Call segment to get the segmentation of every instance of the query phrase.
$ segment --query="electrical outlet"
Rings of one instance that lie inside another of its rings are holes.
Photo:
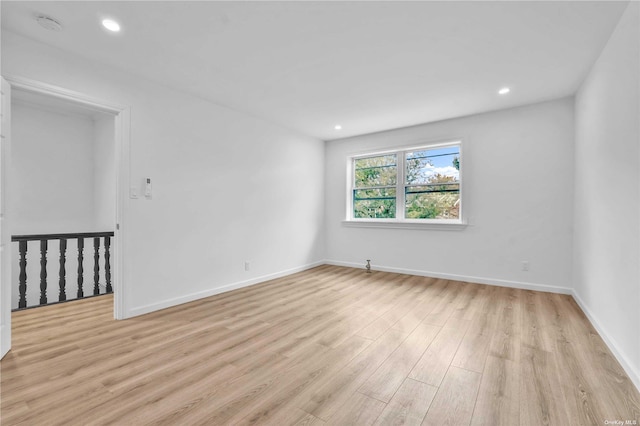
[[[529,267],[530,267],[529,261],[522,261],[521,263],[521,267],[522,271],[529,271]]]
[[[244,267],[245,271],[249,271],[250,269],[250,263],[249,261],[245,261],[244,263]]]

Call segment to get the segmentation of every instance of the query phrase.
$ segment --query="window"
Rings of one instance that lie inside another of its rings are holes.
[[[375,153],[352,157],[350,164],[352,172],[350,190],[348,195],[350,208],[349,221],[365,221],[427,223],[461,223],[461,181],[460,177],[461,157],[461,142],[443,144],[424,146],[391,152]]]
[[[354,159],[354,167],[353,212],[354,218],[396,218],[397,180],[398,171],[396,154],[392,154]]]

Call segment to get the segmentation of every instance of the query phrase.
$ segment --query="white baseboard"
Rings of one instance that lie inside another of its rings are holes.
[[[621,365],[639,392],[640,392],[640,372],[634,368],[632,364],[622,351],[619,350],[619,346],[597,319],[592,312],[576,292],[572,291],[572,296],[582,310],[614,356]]]
[[[571,288],[530,283],[486,278],[417,270],[380,266],[376,266],[375,270],[413,275],[423,276],[483,284],[532,290],[564,294],[572,295],[572,296],[599,334],[611,352],[621,365],[637,389],[640,391],[640,374],[633,366],[623,352],[619,350],[619,345],[610,336],[576,292]],[[363,264],[331,260],[326,260],[325,263],[332,265],[350,267],[364,269]]]
[[[579,296],[573,289],[565,287],[480,277],[460,275],[429,271],[380,266],[376,266],[375,270],[412,275],[438,278],[490,285],[572,295],[580,307],[632,381],[636,388],[640,391],[640,374],[632,365],[616,343],[610,336]],[[215,295],[282,277],[313,268],[324,264],[364,269],[362,264],[332,260],[323,260],[271,274],[202,291],[131,309],[127,313],[126,318],[137,316]]]
[[[260,283],[316,267],[324,264],[358,268],[364,268],[361,264],[331,260],[324,260],[315,262],[264,276],[256,277],[249,280],[233,283],[218,287],[142,306],[129,309],[125,314],[125,319],[186,303],[207,297]],[[375,270],[397,273],[447,279],[468,282],[507,287],[565,294],[572,294],[572,290],[569,288],[531,283],[502,280],[442,273],[430,271],[415,270],[391,267],[376,266]]]
[[[306,270],[325,264],[324,260],[323,260],[271,274],[253,278],[248,280],[237,282],[214,288],[205,290],[166,300],[130,309],[126,314],[124,318],[129,318],[153,312],[159,310],[190,302],[222,293],[261,283],[267,281],[289,275]]]
[[[401,268],[382,266],[376,265],[374,270],[404,274],[446,279],[467,282],[506,287],[547,292],[563,294],[572,294],[572,288],[525,282],[514,281],[480,277],[453,274],[429,271],[407,269]],[[355,263],[332,260],[326,260],[325,263],[331,265],[359,268],[362,269],[364,265]]]
[[[637,389],[640,391],[640,374],[632,365],[616,343],[610,336],[579,296],[572,288],[514,281],[460,275],[443,273],[381,266],[376,266],[375,270],[413,275],[446,279],[483,284],[515,288],[572,295],[591,323],[597,331],[614,356],[621,365]],[[350,267],[364,269],[363,264],[331,260],[326,260],[325,263],[332,265]]]

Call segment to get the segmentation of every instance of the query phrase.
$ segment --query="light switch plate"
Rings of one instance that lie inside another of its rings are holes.
[[[130,198],[133,199],[138,199],[139,195],[138,193],[138,189],[134,187],[131,187],[130,190]]]

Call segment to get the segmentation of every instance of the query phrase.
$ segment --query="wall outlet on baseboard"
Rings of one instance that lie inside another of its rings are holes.
[[[529,271],[530,265],[529,261],[522,261],[521,263],[521,267],[522,271]]]
[[[245,271],[249,271],[250,269],[250,263],[249,261],[245,261],[244,264],[244,269]]]

